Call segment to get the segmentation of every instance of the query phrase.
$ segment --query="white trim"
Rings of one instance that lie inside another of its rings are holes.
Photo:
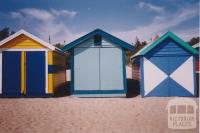
[[[1,78],[2,74],[1,69],[2,65],[1,62],[2,62],[1,58],[2,54],[1,55],[2,51],[44,51],[45,53],[45,71],[46,75],[45,80],[46,80],[45,87],[46,85],[45,89],[45,93],[48,94],[48,50],[46,49],[10,49],[2,48],[4,49],[0,49],[0,73],[1,71],[0,76],[0,95],[2,90],[2,86],[1,83],[2,85],[1,81],[2,82]]]
[[[46,84],[45,87],[46,85],[45,89],[45,93],[48,94],[48,51],[45,51],[45,57],[46,69],[45,68],[46,76]]]
[[[0,50],[1,51],[49,51],[46,49],[25,49],[27,48],[23,49],[13,49],[3,48],[1,49]]]
[[[196,43],[198,44],[195,44],[191,47],[195,48],[199,48],[200,43]]]
[[[14,34],[8,37],[1,41],[0,42],[0,46],[4,44],[17,37],[22,34],[23,34],[28,37],[38,42],[44,46],[52,50],[56,50],[57,48],[50,44],[44,41],[30,33],[22,29],[20,30]]]
[[[192,94],[194,95],[194,72],[195,74],[193,67],[194,67],[193,64],[193,56],[192,56],[189,58],[174,71],[170,76],[170,77],[180,85],[187,90]]]
[[[2,94],[2,51],[0,51],[0,94]]]
[[[143,76],[144,84],[144,90],[145,96],[151,92],[151,91],[155,89],[156,85],[157,86],[169,76],[158,67],[149,60],[147,58],[143,57],[144,61],[143,60],[144,78]]]

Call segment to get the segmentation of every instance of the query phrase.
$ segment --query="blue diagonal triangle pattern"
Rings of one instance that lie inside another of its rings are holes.
[[[166,40],[162,42],[159,46],[155,47],[149,54],[148,53],[146,58],[152,62],[154,64],[168,75],[169,75],[174,71],[183,63],[188,59],[190,55],[181,47],[175,42],[170,39],[166,39]]]
[[[157,86],[149,93],[145,96],[152,96],[165,97],[169,96],[169,85],[168,87],[169,83],[169,77],[167,78]]]
[[[188,56],[170,56],[166,57],[151,57],[147,59],[150,61],[160,69],[166,73],[168,75],[169,75],[173,72],[182,64],[190,57]]]
[[[190,56],[170,56],[169,58],[168,56],[169,63],[168,74],[171,74],[173,72],[186,61],[189,57]]]
[[[168,79],[169,85],[170,96],[193,96],[190,92],[180,85],[175,81],[169,77]]]
[[[168,57],[149,57],[148,60],[158,67],[160,69],[167,74],[168,74],[168,70],[169,72],[168,68],[169,70],[168,63],[169,65],[168,61]]]

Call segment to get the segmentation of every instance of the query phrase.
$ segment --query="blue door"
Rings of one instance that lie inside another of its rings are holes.
[[[143,62],[144,72],[144,77],[142,80],[144,79],[144,95],[147,96],[169,96],[169,77],[168,79],[169,71],[169,65],[168,57],[166,56],[149,56],[151,57],[144,58],[144,64]]]
[[[43,95],[45,94],[45,86],[46,80],[45,75],[46,77],[45,64],[45,52],[41,51],[32,51],[30,52],[26,52],[26,95],[30,95],[34,96]]]
[[[194,95],[194,91],[193,62],[193,58],[189,56],[177,56],[169,55],[167,56],[151,57],[147,59],[144,63],[144,90],[145,96],[192,96]]]
[[[170,56],[169,59],[170,66],[169,67],[169,95],[172,96],[191,96],[195,95],[194,92],[194,81],[193,62],[193,58],[189,56]]]
[[[20,95],[21,93],[21,52],[13,51],[3,51],[2,60],[3,61],[2,64],[2,94],[8,96],[13,96]]]

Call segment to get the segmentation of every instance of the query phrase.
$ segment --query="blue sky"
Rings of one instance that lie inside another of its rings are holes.
[[[147,41],[156,34],[161,35],[167,31],[171,31],[175,33],[187,42],[191,37],[199,35],[199,6],[200,4],[198,0],[6,0],[0,2],[0,29],[6,26],[10,27],[12,30],[16,31],[22,28],[32,33],[46,41],[47,41],[49,34],[53,43],[66,41],[67,43],[97,28],[100,28],[130,43],[135,41],[136,35],[141,41],[146,40]]]

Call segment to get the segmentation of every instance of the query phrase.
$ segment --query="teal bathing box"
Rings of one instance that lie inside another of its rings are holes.
[[[80,97],[122,97],[126,96],[126,69],[125,50],[133,50],[134,48],[133,46],[105,32],[99,29],[93,31],[66,45],[64,47],[62,50],[70,53],[70,58],[71,80],[70,89],[72,95]]]

